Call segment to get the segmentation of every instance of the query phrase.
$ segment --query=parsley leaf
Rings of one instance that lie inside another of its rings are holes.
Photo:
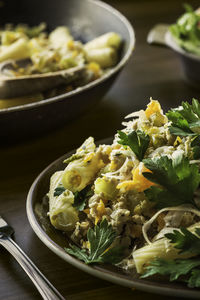
[[[84,210],[87,200],[93,195],[93,191],[91,189],[91,185],[89,185],[84,188],[84,189],[79,192],[75,192],[74,195],[74,201],[73,205],[77,210],[82,211]]]
[[[147,159],[143,160],[146,167],[152,171],[152,173],[148,172],[143,173],[144,177],[153,182],[158,184],[160,187],[153,186],[148,189],[144,191],[146,195],[150,201],[154,201],[157,208],[161,208],[170,206],[174,206],[184,204],[190,204],[195,205],[194,199],[193,195],[198,186],[200,182],[200,176],[197,164],[190,164],[188,159],[181,155],[180,155],[175,158],[171,159],[166,156],[163,156],[159,158],[151,159]]]
[[[170,260],[157,258],[150,262],[148,266],[145,269],[145,273],[141,276],[144,278],[157,274],[165,275],[169,275],[170,282],[179,279],[180,276],[184,275],[186,276],[181,279],[188,284],[188,287],[200,287],[200,269],[197,267],[200,267],[200,257],[194,257],[196,258]],[[195,231],[196,234],[191,233],[190,231],[185,228],[181,228],[181,231],[175,230],[171,233],[165,234],[165,237],[167,237],[173,245],[176,248],[180,250],[180,253],[187,253],[199,255],[200,253],[200,228],[196,228]]]
[[[166,114],[168,118],[172,123],[169,129],[170,129],[171,134],[176,135],[183,136],[187,136],[189,135],[194,136],[198,134],[196,133],[195,132],[195,128],[196,128],[200,127],[200,105],[199,101],[193,98],[192,101],[192,105],[187,102],[182,102],[182,106],[180,106],[177,108],[172,109]]]
[[[200,266],[200,259],[183,259],[171,260],[161,259],[157,258],[150,262],[150,264],[145,268],[145,272],[141,277],[141,278],[145,278],[156,274],[167,275],[171,276],[170,277],[170,281],[172,281],[176,280],[182,275],[186,275],[191,272],[192,269],[198,266]],[[185,281],[190,283],[189,287],[190,286],[195,285],[195,282],[197,282],[197,277],[196,279],[194,278],[195,274],[194,273],[193,277],[194,282],[192,282],[192,276],[187,280]],[[198,287],[200,287],[200,274],[198,274],[199,278],[198,276],[199,283]]]
[[[114,241],[116,237],[116,233],[108,223],[106,219],[103,219],[100,224],[95,226],[94,229],[90,228],[87,233],[87,238],[90,244],[90,248],[88,252],[86,249],[81,249],[75,245],[71,245],[70,244],[71,248],[65,248],[65,251],[83,261],[87,264],[96,263],[109,263],[114,264],[118,263],[122,260],[123,256],[123,251],[122,247],[110,247]]]
[[[180,231],[176,230],[173,231],[173,233],[169,233],[164,235],[170,240],[170,242],[174,244],[173,246],[176,248],[181,250],[180,253],[185,253],[200,254],[200,228],[196,228],[195,233],[196,231],[196,235],[192,233],[188,230],[185,228],[181,228],[181,230]]]
[[[75,245],[71,245],[70,243],[70,247],[72,248],[65,248],[65,251],[69,254],[74,256],[83,261],[87,264],[91,263],[90,262],[89,258],[88,260],[88,255],[86,249],[81,249]]]
[[[200,287],[200,270],[198,269],[193,269],[191,273],[191,275],[188,281],[188,287],[192,288],[199,287]]]
[[[56,196],[58,196],[62,194],[65,190],[66,189],[62,186],[59,186],[55,188],[54,193],[53,195]]]
[[[195,137],[194,137],[191,143],[191,147],[193,148],[193,158],[195,159],[199,159],[200,157],[200,135],[199,135]]]
[[[129,146],[131,149],[135,154],[140,161],[142,160],[149,145],[150,139],[148,135],[147,135],[143,132],[139,130],[135,131],[133,131],[128,134],[125,133],[121,131],[118,131],[119,137],[118,143],[125,146]]]

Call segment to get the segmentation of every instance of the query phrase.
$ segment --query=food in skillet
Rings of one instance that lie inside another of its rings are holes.
[[[36,73],[44,73],[58,71],[85,64],[90,68],[96,69],[100,74],[104,68],[108,68],[112,67],[117,63],[118,55],[118,50],[121,44],[121,38],[117,33],[111,32],[107,33],[84,44],[79,41],[75,41],[69,30],[66,26],[60,26],[48,34],[44,31],[46,26],[43,22],[39,26],[29,27],[26,25],[17,25],[16,27],[8,24],[5,29],[0,31],[0,37],[1,41],[0,48],[0,62],[10,59],[17,59],[15,60],[30,58],[32,63],[28,68],[18,69],[14,75],[16,76],[23,75],[28,75]],[[93,67],[90,63],[94,63]]]
[[[35,99],[45,99],[71,91],[101,77],[112,69],[117,63],[119,56],[119,49],[122,43],[121,37],[117,33],[111,32],[106,33],[84,44],[80,41],[75,40],[66,26],[61,26],[49,33],[45,32],[46,25],[42,22],[39,26],[29,27],[26,25],[19,25],[15,26],[10,24],[0,31],[0,62],[4,64],[12,59],[17,62],[10,64],[12,67],[3,68],[2,74],[12,78],[22,76],[40,74],[65,70],[76,68],[84,69],[81,76],[74,76],[70,83],[63,84],[55,88],[48,87],[45,92],[34,95]],[[8,106],[17,105],[20,101],[13,99],[14,101],[0,103],[0,109]],[[23,105],[23,97],[21,102]]]
[[[199,9],[195,11],[190,5],[186,4],[185,6],[186,12],[178,19],[176,23],[170,26],[170,31],[177,44],[188,52],[194,53],[195,54],[200,55],[200,11]]]
[[[115,264],[129,271],[135,270],[144,278],[155,274],[168,275],[170,281],[179,280],[186,282],[189,287],[200,287],[200,204],[198,194],[198,189],[200,181],[200,103],[194,98],[192,104],[183,101],[180,107],[171,109],[164,115],[159,102],[151,99],[146,109],[132,113],[126,117],[128,121],[123,123],[124,129],[117,132],[111,145],[103,145],[95,146],[93,137],[89,137],[73,155],[65,160],[66,167],[52,175],[50,182],[49,199],[49,216],[52,226],[68,234],[75,243],[65,251],[88,264],[95,263],[106,263]]]

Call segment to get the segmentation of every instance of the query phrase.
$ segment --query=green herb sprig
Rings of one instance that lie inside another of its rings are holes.
[[[192,101],[192,105],[187,102],[182,102],[182,104],[180,107],[169,110],[166,114],[168,118],[172,123],[170,127],[169,126],[170,132],[171,134],[179,136],[189,136],[189,135],[193,136],[198,135],[198,132],[195,132],[195,128],[199,128],[200,131],[200,105],[199,101],[193,98]]]
[[[73,205],[77,210],[82,211],[83,211],[86,205],[88,199],[94,194],[93,190],[91,190],[91,185],[89,185],[84,188],[84,189],[79,192],[75,192],[74,195],[74,201]]]
[[[143,175],[149,180],[159,185],[157,186],[152,186],[148,189],[144,191],[149,200],[155,202],[155,207],[160,208],[185,204],[191,204],[195,206],[194,197],[194,193],[199,185],[200,181],[200,176],[197,164],[190,164],[188,158],[180,155],[175,158],[171,159],[166,156],[163,156],[159,158],[152,159],[148,159],[142,160],[147,168],[153,172],[144,172]]]
[[[129,146],[131,149],[135,154],[140,161],[143,159],[147,149],[149,145],[150,139],[148,135],[147,135],[143,132],[139,130],[135,131],[133,131],[128,134],[125,133],[121,131],[118,131],[119,138],[118,143],[125,146]]]
[[[55,196],[53,197],[61,195],[65,190],[66,189],[62,186],[59,186],[55,188],[54,193],[53,195]]]
[[[170,281],[181,280],[187,283],[188,287],[192,288],[196,287],[200,287],[200,257],[194,257],[196,258],[171,260],[163,259],[155,259],[149,263],[149,264],[145,269],[145,273],[140,277],[145,278],[157,274],[169,276]],[[173,245],[176,248],[180,250],[180,253],[187,253],[199,255],[200,253],[200,228],[196,228],[195,235],[185,228],[181,228],[181,231],[175,230],[171,233],[166,234],[165,237],[167,237]]]
[[[94,229],[90,228],[87,233],[87,238],[90,245],[90,250],[81,249],[75,245],[70,245],[71,248],[65,248],[65,251],[69,254],[74,256],[83,261],[87,264],[96,263],[107,263],[114,264],[118,263],[122,260],[123,256],[123,247],[110,247],[116,238],[116,233],[108,223],[106,219],[103,219],[100,224],[95,226]]]

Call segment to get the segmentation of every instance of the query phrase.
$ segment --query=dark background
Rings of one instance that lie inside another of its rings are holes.
[[[200,100],[200,90],[189,86],[184,80],[179,60],[172,50],[162,47],[149,46],[145,40],[149,31],[156,23],[173,23],[179,15],[183,12],[182,1],[176,0],[161,1],[157,0],[147,1],[112,0],[107,2],[115,7],[128,18],[134,27],[136,36],[136,47],[131,59],[109,92],[98,106],[91,111],[75,120],[65,126],[38,138],[11,145],[2,145],[0,149],[0,212],[15,229],[15,240],[33,260],[47,277],[59,290],[65,296],[72,300],[84,299],[88,300],[113,299],[147,299],[166,299],[170,297],[157,296],[127,289],[93,277],[78,270],[64,262],[44,246],[33,232],[27,220],[25,208],[26,196],[31,184],[37,175],[51,162],[68,151],[77,147],[86,138],[91,135],[97,140],[113,135],[120,128],[124,116],[131,112],[145,107],[150,97],[159,100],[164,110],[177,105],[183,100],[189,101],[194,97]],[[1,249],[0,262],[0,299],[40,299],[39,295],[28,278],[15,261],[7,252]],[[200,1],[187,1],[196,8]],[[2,128],[0,130],[7,130]]]

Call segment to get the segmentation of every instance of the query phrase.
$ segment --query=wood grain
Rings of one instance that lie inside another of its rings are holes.
[[[136,48],[130,61],[115,83],[110,91],[96,108],[66,126],[39,138],[12,145],[1,145],[0,152],[0,212],[15,229],[15,240],[24,250],[48,278],[64,296],[71,300],[78,300],[83,299],[87,300],[134,299],[138,300],[147,299],[158,299],[167,300],[167,297],[145,293],[141,291],[133,291],[123,287],[117,286],[84,273],[63,261],[43,245],[33,232],[27,220],[25,207],[27,194],[31,184],[36,176],[51,162],[68,151],[77,147],[87,136],[92,135],[97,140],[113,135],[121,126],[121,121],[126,114],[144,107],[149,100],[149,96],[159,100],[165,110],[170,107],[179,104],[181,100],[189,100],[193,97],[200,98],[200,91],[189,86],[183,79],[183,74],[177,56],[170,50],[165,48],[149,46],[146,42],[146,37],[148,32],[154,24],[161,22],[172,23],[183,10],[181,0],[172,1],[148,0],[135,1],[121,0],[106,1],[111,4],[124,14],[132,23],[136,32]],[[0,262],[0,299],[4,300],[25,299],[40,299],[39,295],[29,279],[11,256],[5,250],[1,249]],[[189,2],[197,7],[198,1],[194,0]]]

